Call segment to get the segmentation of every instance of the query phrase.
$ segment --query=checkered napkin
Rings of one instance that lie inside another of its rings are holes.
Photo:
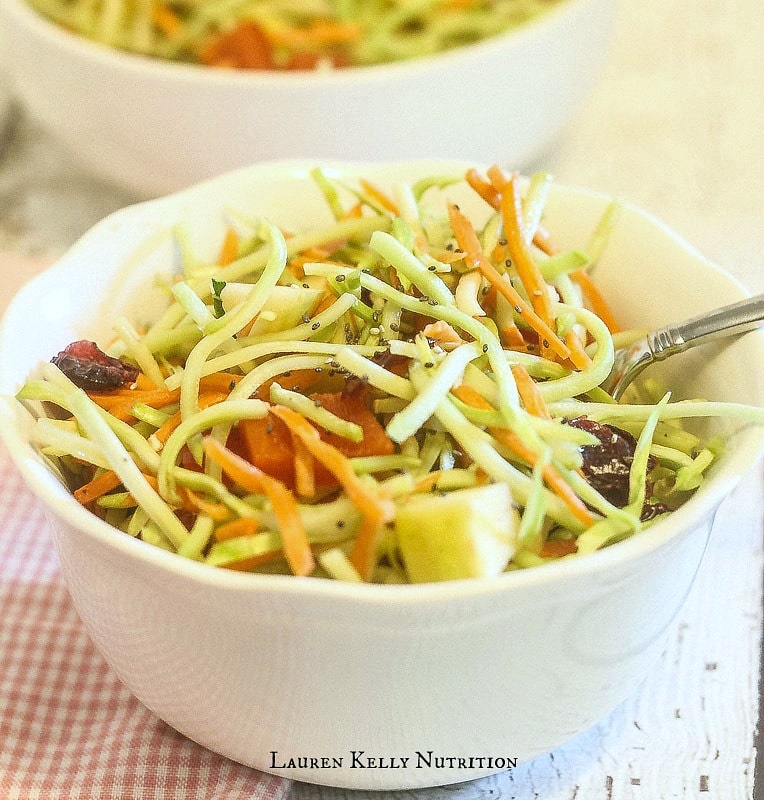
[[[97,652],[79,620],[63,584],[54,547],[40,504],[26,489],[5,450],[0,445],[0,800],[280,800],[288,794],[291,782],[239,765],[204,749],[174,731],[134,699]]]

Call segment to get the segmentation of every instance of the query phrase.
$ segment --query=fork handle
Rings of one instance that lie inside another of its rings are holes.
[[[756,329],[764,323],[764,293],[723,307],[692,318],[683,322],[654,331],[648,335],[648,344],[655,360],[662,360],[667,357],[715,339],[727,337]]]

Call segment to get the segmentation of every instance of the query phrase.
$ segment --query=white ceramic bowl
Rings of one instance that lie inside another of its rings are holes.
[[[0,5],[0,58],[28,109],[96,173],[145,197],[155,196],[256,161],[285,158],[322,158],[390,160],[433,156],[499,162],[520,169],[546,150],[591,88],[605,57],[617,0],[566,0],[545,15],[499,37],[439,55],[404,63],[340,70],[330,74],[225,71],[146,59],[111,50],[65,32],[32,11],[23,0],[1,0]]]
[[[245,764],[302,780],[354,788],[390,789],[445,784],[495,772],[508,759],[526,760],[553,749],[599,720],[635,689],[663,647],[664,639],[690,588],[705,547],[715,509],[762,452],[764,433],[753,428],[729,438],[729,451],[702,490],[682,508],[643,534],[592,555],[488,579],[413,586],[348,585],[324,580],[234,573],[188,561],[115,531],[78,505],[43,465],[27,441],[28,420],[15,402],[5,398],[0,407],[0,432],[14,460],[47,511],[67,583],[80,614],[101,652],[136,696],[173,727],[206,746]],[[150,297],[143,291],[169,250],[167,229],[180,219],[188,220],[200,251],[215,252],[224,227],[217,211],[232,206],[250,213],[264,213],[291,230],[325,220],[322,200],[306,175],[312,164],[289,162],[240,170],[177,195],[122,210],[96,226],[62,260],[20,292],[6,314],[0,338],[0,393],[11,396],[35,368],[72,339],[106,336],[117,309],[145,307]],[[663,324],[741,297],[742,288],[649,215],[626,205],[597,271],[597,279],[623,321],[641,326]],[[682,355],[671,362],[670,383],[679,394],[762,404],[764,337],[751,333],[729,345]],[[561,245],[585,242],[608,199],[580,189],[554,187],[545,220]],[[422,162],[410,164],[327,167],[351,176],[363,174],[385,188],[393,181],[462,170],[464,165]],[[352,762],[352,751],[379,758],[410,759],[405,769],[360,768]],[[434,760],[429,768],[416,754],[473,759],[449,768]],[[342,761],[288,768],[289,760],[304,757]]]

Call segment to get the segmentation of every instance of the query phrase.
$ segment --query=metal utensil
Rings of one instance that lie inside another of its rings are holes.
[[[667,326],[649,333],[644,338],[616,351],[613,367],[607,379],[601,384],[602,388],[618,400],[625,390],[640,373],[651,364],[700,345],[723,338],[734,336],[756,329],[764,323],[764,295],[758,295],[692,318],[680,323]]]

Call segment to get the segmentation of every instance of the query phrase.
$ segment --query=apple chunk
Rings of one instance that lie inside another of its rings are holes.
[[[496,575],[504,570],[515,551],[516,534],[519,522],[519,514],[513,506],[510,490],[506,484],[498,483],[480,487],[460,490],[444,495],[416,496],[399,508],[396,517],[396,529],[399,545],[408,574],[412,582],[429,582]]]

